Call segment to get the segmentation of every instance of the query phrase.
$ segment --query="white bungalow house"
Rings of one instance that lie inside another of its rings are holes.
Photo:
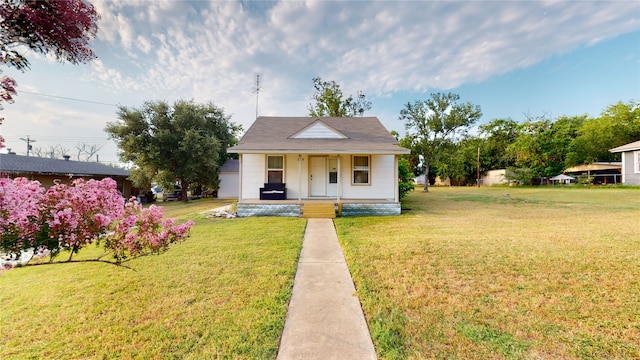
[[[622,177],[621,181],[623,185],[640,185],[640,140],[608,150],[612,153],[621,153],[622,166],[621,171]]]
[[[311,204],[328,203],[337,215],[381,215],[400,214],[398,179],[398,159],[401,154],[409,154],[410,150],[399,146],[397,141],[376,117],[348,117],[344,118],[318,117],[258,117],[235,147],[229,148],[227,152],[240,154],[238,216],[265,215],[298,216],[311,212]]]

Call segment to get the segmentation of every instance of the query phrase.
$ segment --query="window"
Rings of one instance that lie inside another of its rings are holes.
[[[362,156],[354,155],[352,159],[353,184],[370,184],[370,160],[369,156]]]
[[[635,151],[634,154],[634,172],[636,173],[640,173],[640,151]]]
[[[278,155],[273,156],[269,155],[271,156],[267,156],[267,183],[284,183],[284,156]]]
[[[337,159],[330,159],[328,160],[329,168],[329,184],[337,184],[338,180],[337,163]]]

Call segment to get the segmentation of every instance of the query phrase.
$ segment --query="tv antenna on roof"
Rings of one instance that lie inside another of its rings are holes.
[[[261,89],[260,80],[260,74],[256,74],[256,82],[254,91],[252,91],[256,93],[256,120],[258,116],[258,103],[259,93],[262,88]]]

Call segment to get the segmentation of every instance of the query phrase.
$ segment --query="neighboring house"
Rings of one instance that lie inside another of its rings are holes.
[[[621,153],[622,167],[621,165],[622,180],[622,184],[627,185],[640,185],[640,140],[608,150],[612,153]]]
[[[587,164],[579,165],[568,168],[562,172],[568,175],[571,175],[580,179],[589,179],[590,182],[594,184],[621,184],[621,176],[622,162],[595,162]]]
[[[409,154],[410,150],[399,146],[397,141],[376,117],[321,118],[317,117],[258,117],[236,146],[228,149],[228,153],[239,153],[239,191],[238,216],[263,215],[278,215],[295,216],[306,211],[306,204],[323,202],[335,205],[338,215],[389,214],[400,214],[398,179],[398,159],[401,154]]]
[[[512,172],[506,169],[493,169],[495,170],[490,170],[482,177],[481,181],[481,185],[488,186],[499,185],[510,184],[508,177],[514,175]]]
[[[69,161],[68,157],[63,160],[19,155],[15,154],[0,154],[0,174],[11,178],[24,177],[30,180],[36,180],[40,182],[42,186],[47,188],[53,185],[57,181],[67,183],[76,178],[93,179],[99,180],[109,177],[116,181],[119,189],[125,198],[130,197],[132,192],[131,181],[127,179],[129,171],[94,162],[89,162]]]
[[[233,199],[239,197],[239,160],[235,159],[228,159],[219,170],[219,178],[220,182],[219,187],[217,194],[217,197],[221,199]]]
[[[447,177],[443,179],[439,176],[436,176],[433,185],[436,186],[451,186],[451,180],[447,175]]]

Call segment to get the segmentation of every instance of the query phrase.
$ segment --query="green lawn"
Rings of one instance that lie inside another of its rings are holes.
[[[336,225],[380,358],[577,359],[640,359],[640,189],[619,189],[591,187],[491,188],[431,188],[431,193],[413,192],[402,206],[408,209],[401,216],[378,218],[369,217],[336,219]]]
[[[206,219],[202,212],[226,203],[207,199],[185,203],[164,203],[166,215],[184,220],[191,218],[196,221],[191,237],[162,255],[142,258],[129,263],[136,271],[109,265],[92,263],[56,265],[14,269],[0,275],[0,359],[147,359],[274,358],[285,317],[304,231],[305,220],[293,218]],[[97,251],[93,247],[88,253]]]
[[[434,188],[427,194],[417,191],[410,194],[401,217],[338,218],[335,222],[380,358],[508,358],[545,359],[640,358],[640,189],[584,188],[577,187],[533,188]],[[190,238],[161,255],[142,258],[129,263],[136,271],[103,264],[67,264],[16,269],[0,274],[0,359],[171,359],[198,359],[221,358],[274,359],[283,326],[305,225],[304,219],[284,218],[207,219],[202,212],[227,203],[206,199],[185,203],[163,203],[167,216],[197,221]],[[89,249],[79,256],[88,256],[97,250]]]

